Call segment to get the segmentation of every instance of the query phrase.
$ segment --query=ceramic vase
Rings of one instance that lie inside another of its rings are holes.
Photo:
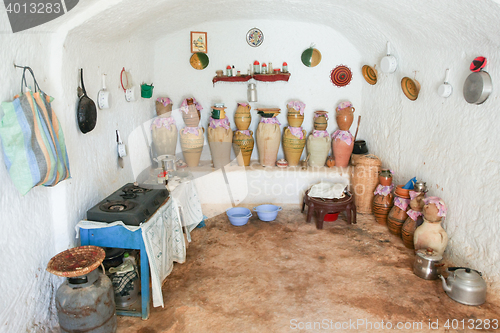
[[[233,134],[230,128],[228,129],[221,126],[214,128],[213,129],[210,125],[207,130],[207,135],[214,168],[221,168],[231,162],[230,156],[232,144],[232,138]]]
[[[203,128],[193,127],[195,128],[185,128],[180,131],[180,138],[181,146],[185,161],[189,167],[194,167],[198,166],[204,143],[204,132]]]
[[[251,157],[254,146],[254,140],[252,131],[248,131],[248,135],[244,132],[238,130],[234,131],[233,138],[233,147],[235,154],[237,157],[238,165],[243,166],[249,166],[250,164]]]
[[[175,155],[176,151],[177,143],[178,131],[176,125],[172,123],[172,124],[167,125],[161,121],[167,121],[170,116],[166,117],[164,116],[170,113],[166,113],[154,120],[152,126],[152,140],[154,152],[156,153],[156,156],[165,155]]]
[[[186,124],[186,127],[197,127],[199,124],[201,116],[200,112],[196,107],[194,103],[193,99],[187,99],[188,111],[187,113],[181,111],[184,123]]]
[[[395,205],[391,208],[391,209],[388,215],[387,220],[387,226],[389,230],[389,232],[393,234],[394,235],[401,237],[401,233],[402,227],[408,216],[405,210],[403,210],[399,207]]]
[[[277,124],[266,123],[260,122],[256,131],[257,146],[259,157],[260,164],[263,166],[275,166],[278,152],[281,140],[281,135],[280,126]]]
[[[300,113],[301,112],[295,109],[296,108],[288,107],[287,118],[287,119],[289,126],[296,127],[300,127],[302,124],[304,119],[304,115]]]
[[[353,114],[355,110],[354,107],[348,107],[340,109],[337,106],[336,111],[336,119],[339,129],[345,131],[349,130],[352,124],[353,120],[354,119]]]
[[[309,161],[308,159],[309,166],[321,167],[325,166],[326,161],[331,148],[331,139],[329,135],[324,137],[320,136],[316,137],[311,133],[307,140],[307,153],[309,156]]]
[[[314,129],[316,130],[320,130],[322,131],[327,129],[328,123],[327,116],[328,112],[326,111],[315,111],[314,122]]]
[[[341,167],[347,167],[351,156],[354,144],[354,140],[351,140],[350,145],[343,140],[339,138],[332,138],[332,148],[333,154],[335,161],[336,166]]]
[[[305,145],[306,139],[306,131],[302,129],[301,131],[302,135],[302,138],[296,136],[291,133],[290,127],[286,127],[284,131],[283,140],[283,148],[284,154],[289,166],[296,166],[299,164],[302,153]]]
[[[372,211],[374,215],[377,222],[382,225],[387,225],[387,221],[388,215],[394,205],[393,200],[393,196],[391,193],[385,196],[380,194],[376,194],[373,199]]]
[[[238,103],[237,109],[234,115],[234,120],[238,130],[248,130],[249,127],[251,122],[250,105],[246,103]]]

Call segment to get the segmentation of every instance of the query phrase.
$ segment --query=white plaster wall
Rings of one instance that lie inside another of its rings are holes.
[[[237,20],[208,22],[170,33],[156,42],[155,51],[155,72],[154,81],[156,85],[155,96],[166,96],[172,98],[174,109],[178,108],[185,98],[194,96],[203,107],[201,125],[207,127],[212,105],[221,102],[227,107],[226,113],[231,123],[232,130],[236,129],[233,116],[238,102],[247,102],[247,86],[251,81],[257,84],[258,102],[252,104],[252,122],[249,128],[255,132],[261,118],[254,109],[267,107],[280,108],[282,113],[277,116],[283,128],[288,125],[286,118],[287,111],[286,105],[289,101],[298,100],[306,104],[303,127],[309,134],[312,130],[314,110],[329,110],[330,119],[328,129],[331,134],[337,128],[334,118],[335,106],[341,101],[350,100],[356,108],[356,115],[363,115],[361,88],[364,81],[359,67],[360,53],[352,44],[339,33],[328,26],[309,23],[274,20]],[[225,70],[227,65],[234,65],[236,69],[246,74],[249,67],[256,59],[261,63],[272,62],[274,68],[281,68],[283,61],[287,62],[291,76],[288,82],[281,81],[269,83],[252,80],[244,83],[212,82],[216,70]],[[190,64],[190,31],[207,31],[209,66],[203,70],[194,70]],[[341,88],[334,86],[330,80],[330,71],[340,64],[348,65],[353,72],[353,79],[350,85]],[[322,53],[322,61],[315,67],[305,67],[301,61],[301,53],[313,44]],[[251,47],[245,41],[246,34],[252,27],[257,27],[264,32],[264,43],[259,47]],[[179,111],[173,111],[179,128],[185,126]],[[210,159],[208,146],[205,145],[203,159]],[[258,159],[256,145],[251,159]],[[350,130],[354,134],[356,127],[356,120]],[[284,157],[281,147],[277,158]],[[177,152],[181,151],[179,142]]]

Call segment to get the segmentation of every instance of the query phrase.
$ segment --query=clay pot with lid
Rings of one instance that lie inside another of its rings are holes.
[[[187,127],[197,127],[200,121],[201,116],[200,112],[196,107],[194,103],[192,98],[188,98],[187,101],[188,109],[188,113],[182,112],[183,121],[184,121]]]
[[[384,169],[380,171],[379,176],[379,183],[384,186],[390,186],[392,183],[392,174],[389,169]]]
[[[326,129],[328,125],[328,121],[326,117],[328,113],[327,111],[315,111],[314,124],[314,129],[317,130],[326,130]]]
[[[301,112],[293,108],[288,107],[287,119],[289,126],[294,127],[300,127],[302,124],[304,119],[304,115],[300,113]]]
[[[354,117],[353,116],[355,109],[354,107],[348,107],[340,109],[337,106],[336,111],[336,119],[339,129],[345,131],[349,130],[353,122]]]

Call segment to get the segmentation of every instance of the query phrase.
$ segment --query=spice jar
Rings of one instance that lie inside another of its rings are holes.
[[[254,74],[260,74],[260,63],[257,61],[255,61],[253,65],[254,70]]]
[[[284,73],[288,73],[288,66],[286,62],[283,62],[282,68],[282,72]]]

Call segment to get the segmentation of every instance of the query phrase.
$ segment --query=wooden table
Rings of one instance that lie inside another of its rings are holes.
[[[325,199],[308,196],[309,190],[307,190],[304,195],[303,199],[302,212],[304,212],[305,205],[307,205],[308,209],[306,222],[309,223],[314,213],[316,213],[316,225],[317,229],[323,229],[324,218],[326,214],[337,213],[345,211],[348,224],[356,224],[356,208],[354,198],[352,194],[349,191],[344,198],[336,199]]]

